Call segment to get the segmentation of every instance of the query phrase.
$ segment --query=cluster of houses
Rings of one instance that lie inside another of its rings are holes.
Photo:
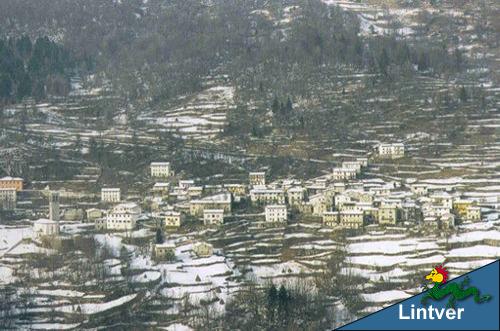
[[[235,203],[244,200],[260,212],[252,214],[263,224],[281,224],[288,221],[291,215],[299,215],[322,223],[324,227],[335,229],[359,229],[369,224],[394,225],[398,223],[422,223],[443,228],[453,227],[457,220],[481,221],[481,210],[474,201],[463,199],[457,192],[443,192],[425,184],[416,182],[410,183],[377,179],[361,179],[362,172],[370,165],[367,157],[357,157],[345,160],[324,175],[307,180],[285,179],[268,182],[268,176],[265,171],[249,172],[247,182],[216,185],[202,185],[193,180],[176,178],[169,162],[151,162],[150,167],[151,189],[145,198],[133,201],[123,199],[121,189],[116,187],[103,187],[100,192],[101,208],[90,208],[86,210],[86,221],[94,223],[97,230],[118,231],[133,231],[141,219],[152,219],[166,231],[174,231],[188,221],[199,220],[207,227],[219,227],[233,214]],[[35,234],[42,236],[54,236],[59,234],[59,196],[57,192],[49,192],[49,218],[34,222]],[[4,209],[15,208],[17,192],[23,189],[23,182],[21,178],[5,177],[0,180],[0,197]],[[405,156],[404,144],[379,144],[377,158],[397,158]],[[163,256],[173,249],[167,244],[158,244],[155,250],[157,256]],[[210,251],[206,242],[197,255],[204,256],[203,250]],[[151,211],[144,212],[141,205]]]

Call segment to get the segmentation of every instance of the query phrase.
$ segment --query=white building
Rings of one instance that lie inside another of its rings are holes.
[[[40,219],[34,222],[34,232],[37,237],[51,237],[58,236],[59,234],[59,222],[54,221],[47,219]]]
[[[379,157],[386,158],[392,158],[392,159],[404,157],[405,149],[405,147],[403,143],[383,143],[378,145],[378,153]]]
[[[334,168],[332,172],[332,176],[334,180],[338,180],[341,181],[345,180],[354,179],[356,176],[357,171],[355,169],[343,168]]]
[[[250,198],[252,202],[257,203],[255,202],[264,203],[276,203],[281,204],[285,203],[285,195],[284,190],[280,189],[257,188],[253,188],[255,189],[250,190]]]
[[[101,201],[104,202],[111,202],[109,203],[119,202],[121,199],[121,192],[120,188],[102,188],[101,191]]]
[[[150,164],[151,176],[152,177],[162,177],[164,178],[172,176],[173,174],[170,167],[170,162],[153,162]]]
[[[191,187],[195,186],[195,181],[193,180],[179,180],[178,187],[183,190],[186,190],[190,188]]]
[[[203,217],[204,225],[208,226],[213,225],[219,225],[223,224],[224,213],[224,209],[204,209],[203,213]]]
[[[16,208],[17,196],[17,192],[15,188],[0,188],[0,209],[8,210],[12,210]]]
[[[362,164],[360,162],[356,161],[343,161],[342,164],[341,168],[354,170],[357,172],[355,173],[360,173],[361,171]]]
[[[351,211],[343,211],[339,212],[339,221],[341,226],[345,228],[356,229],[361,228],[363,225],[363,221],[364,213],[361,211],[353,210],[349,210]]]
[[[108,213],[106,220],[106,226],[108,230],[131,230],[135,228],[138,219],[141,213],[141,208],[135,203],[123,203],[115,206],[110,213]]]
[[[330,227],[334,227],[338,225],[339,223],[339,212],[337,211],[327,211],[323,213],[322,217],[323,225]]]
[[[255,186],[261,185],[265,185],[266,183],[266,176],[265,172],[250,172],[249,175],[249,181],[250,185]]]
[[[269,223],[278,222],[286,222],[288,217],[287,216],[287,209],[286,205],[267,205],[265,208],[265,218],[266,222],[271,222]]]
[[[152,191],[155,196],[164,196],[162,197],[168,196],[169,192],[170,184],[167,182],[158,182],[153,185]]]
[[[419,196],[427,195],[428,193],[428,185],[426,184],[421,183],[417,183],[415,184],[411,184],[410,187],[411,192],[416,195]]]

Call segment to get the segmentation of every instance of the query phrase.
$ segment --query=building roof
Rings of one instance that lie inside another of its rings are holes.
[[[285,208],[286,210],[286,205],[282,204],[282,205],[277,204],[274,204],[270,205],[266,205],[265,207],[266,209],[270,208],[281,209]]]
[[[0,181],[5,181],[18,180],[23,181],[23,178],[17,177],[6,176],[1,178],[0,177]]]

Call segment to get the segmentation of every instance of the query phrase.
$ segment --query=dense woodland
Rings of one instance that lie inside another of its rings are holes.
[[[17,33],[29,33],[33,36],[64,36],[57,41],[64,47],[64,52],[43,38],[32,48],[41,50],[40,56],[35,53],[34,62],[50,52],[57,52],[57,69],[49,63],[45,74],[60,73],[68,66],[68,51],[88,69],[103,70],[128,99],[156,104],[164,102],[178,95],[195,91],[201,88],[202,77],[219,72],[225,72],[242,87],[282,94],[292,94],[296,97],[310,95],[312,91],[309,80],[340,66],[350,66],[381,74],[389,81],[397,80],[417,72],[442,76],[458,73],[465,67],[465,61],[455,41],[421,40],[417,45],[401,39],[397,32],[391,35],[366,37],[359,34],[359,21],[356,16],[333,6],[328,6],[317,0],[304,2],[298,12],[287,13],[295,18],[287,25],[274,22],[283,14],[283,8],[294,1],[272,2],[270,11],[271,19],[253,10],[263,5],[264,1],[213,1],[205,3],[198,1],[169,2],[149,1],[146,8],[141,1],[128,1],[122,4],[107,2],[90,3],[76,0],[36,1],[24,0],[0,4],[1,31],[6,35]],[[25,37],[16,42],[14,49],[8,48],[21,61],[28,62],[32,52],[18,51],[19,47],[31,48],[29,40]],[[13,74],[12,85],[17,86],[19,78]],[[36,86],[31,91],[36,96],[42,96]],[[32,12],[40,13],[39,19],[33,21]],[[20,90],[18,98],[31,94]],[[44,51],[48,46],[55,49]]]

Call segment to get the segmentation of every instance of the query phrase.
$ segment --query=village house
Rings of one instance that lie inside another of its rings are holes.
[[[95,228],[97,231],[106,230],[107,228],[107,220],[104,216],[103,218],[99,218],[94,220],[94,224]]]
[[[453,201],[452,206],[453,204],[453,210],[458,216],[462,218],[466,218],[468,209],[473,206],[473,202],[470,200],[460,199],[456,199],[458,200]]]
[[[13,210],[16,208],[17,196],[17,190],[14,188],[0,188],[0,209],[7,210]]]
[[[170,184],[167,182],[158,182],[153,185],[152,192],[154,196],[164,197],[168,197],[169,193]]]
[[[190,187],[195,186],[195,181],[193,180],[179,180],[178,184],[178,188],[181,190],[188,190]]]
[[[232,197],[230,193],[221,193],[216,195],[215,195],[196,200],[191,200],[189,204],[190,212],[189,210],[190,215],[198,217],[202,217],[204,209],[223,209],[225,213],[230,213],[231,211]]]
[[[0,189],[14,189],[17,191],[22,191],[23,189],[23,179],[18,177],[17,177],[5,176],[7,177],[0,178]]]
[[[429,196],[433,204],[447,207],[448,209],[452,209],[453,205],[453,196],[446,192],[436,192]]]
[[[183,221],[183,217],[182,213],[177,211],[172,210],[169,210],[162,212],[158,215],[162,220],[165,228],[176,228],[180,227]]]
[[[33,231],[37,237],[41,238],[44,237],[49,237],[58,236],[59,234],[59,222],[47,219],[39,219],[33,223]]]
[[[107,202],[111,203],[120,202],[121,198],[121,192],[120,188],[102,188],[101,191],[101,201],[103,202]]]
[[[343,194],[338,194],[334,196],[334,205],[337,210],[341,210],[340,209],[342,206],[342,204],[351,202],[351,198],[347,195]]]
[[[379,157],[384,158],[390,158],[394,159],[404,157],[405,151],[405,147],[403,143],[383,143],[378,145],[378,153]]]
[[[379,224],[386,224],[395,225],[397,221],[397,207],[393,205],[382,205],[379,207],[378,214],[378,220]]]
[[[367,167],[368,165],[368,158],[366,157],[358,157],[357,156],[356,161],[361,164],[362,167]]]
[[[288,203],[292,206],[296,206],[301,204],[304,202],[305,194],[305,190],[303,187],[299,186],[295,186],[290,188],[287,190],[287,197]]]
[[[285,195],[284,190],[280,189],[260,188],[255,188],[250,191],[250,198],[253,203],[261,203],[265,204],[270,203],[276,203],[281,204],[285,203]]]
[[[154,245],[154,248],[155,258],[159,260],[173,260],[175,257],[175,251],[176,247],[175,244],[171,243],[158,243]]]
[[[312,215],[317,216],[322,216],[324,212],[331,208],[332,207],[332,203],[328,200],[324,194],[320,193],[309,197],[309,202],[312,207]]]
[[[339,220],[340,226],[344,228],[357,229],[362,227],[364,218],[363,213],[362,211],[351,210],[353,211],[343,211],[339,212]]]
[[[103,212],[101,209],[95,208],[90,208],[86,210],[86,217],[88,222],[95,222],[96,219],[99,219],[103,217]]]
[[[356,177],[356,170],[347,168],[333,168],[332,174],[332,178],[337,181],[341,181],[353,179]]]
[[[337,183],[333,183],[333,191],[336,193],[341,193],[345,191],[346,190],[346,186],[345,183],[341,182],[335,182]]]
[[[210,244],[205,242],[198,242],[194,244],[193,243],[192,249],[195,254],[199,257],[208,257],[213,255],[213,245]]]
[[[339,222],[339,212],[335,211],[327,211],[323,213],[322,220],[323,225],[329,227],[333,227],[338,226]]]
[[[170,163],[171,162],[151,162],[150,167],[151,177],[160,177],[164,178],[168,177],[173,176],[173,172],[171,172]]]
[[[232,194],[236,201],[238,201],[242,198],[246,196],[247,192],[246,186],[242,184],[224,184],[224,189],[225,189],[230,193]]]
[[[350,189],[346,191],[342,194],[348,196],[351,200],[356,201],[363,203],[367,203],[372,204],[374,199],[373,194],[369,192],[365,192],[361,190],[354,190]]]
[[[202,196],[203,194],[203,186],[190,186],[187,190],[187,194],[189,198],[198,198]]]
[[[341,168],[346,169],[354,170],[355,171],[359,174],[361,172],[361,168],[362,164],[357,161],[343,161],[342,164]]]
[[[249,175],[249,184],[252,186],[259,186],[266,185],[266,173],[264,172],[250,172]]]
[[[223,225],[224,211],[223,209],[204,209],[203,214],[203,219],[204,225],[208,226],[217,225]]]
[[[266,206],[265,207],[265,218],[266,222],[272,223],[277,222],[286,222],[288,218],[286,205],[268,205]]]
[[[382,196],[386,196],[390,195],[391,189],[394,187],[390,185],[386,185],[371,187],[369,188],[369,192],[376,196],[380,197]]]
[[[402,203],[401,214],[401,220],[404,221],[409,222],[413,222],[415,223],[421,221],[422,217],[422,214],[420,209],[416,204],[414,201],[406,201]]]
[[[419,196],[427,195],[428,193],[428,185],[426,184],[420,184],[416,183],[418,184],[411,184],[410,187],[411,192],[416,195]]]
[[[438,217],[438,226],[443,229],[447,229],[451,228],[455,226],[455,215],[452,215],[454,214],[448,212]]]
[[[338,210],[341,211],[361,211],[361,209],[356,202],[350,201],[349,202],[345,202],[340,205]]]
[[[481,208],[479,207],[473,206],[469,206],[467,209],[465,217],[468,220],[476,222],[481,221]]]
[[[128,203],[124,203],[114,206],[110,213],[109,212],[106,218],[106,228],[109,230],[131,230],[135,228],[138,219],[141,213],[141,209],[136,203],[130,202]]]

